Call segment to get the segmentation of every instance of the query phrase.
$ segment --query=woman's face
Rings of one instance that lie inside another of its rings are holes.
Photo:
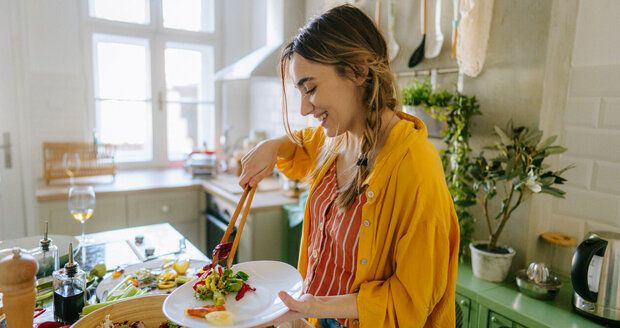
[[[363,79],[354,79],[338,74],[334,66],[322,64],[308,60],[295,53],[290,60],[290,71],[293,82],[301,94],[301,112],[302,116],[312,115],[321,125],[325,129],[327,136],[332,137],[342,134],[346,131],[351,131],[363,125],[364,120],[362,96],[362,89]]]

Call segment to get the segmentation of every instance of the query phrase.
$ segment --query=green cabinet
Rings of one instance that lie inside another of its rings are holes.
[[[456,298],[457,305],[460,309],[463,317],[462,328],[477,328],[478,309],[478,305],[476,302],[465,296],[457,293]]]

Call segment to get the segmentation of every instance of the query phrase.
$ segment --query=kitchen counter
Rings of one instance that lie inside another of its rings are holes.
[[[202,186],[203,179],[194,179],[182,169],[178,168],[172,169],[157,169],[129,170],[119,171],[113,180],[111,176],[80,177],[75,180],[78,185],[90,185],[94,186],[97,197],[112,196],[121,196],[130,193],[164,191],[193,190],[199,190]],[[68,192],[69,185],[66,180],[52,181],[48,186],[41,181],[36,191],[36,197],[38,202],[52,201],[57,200],[66,200]]]
[[[123,196],[127,194],[190,190],[202,190],[219,196],[233,203],[238,203],[243,190],[237,184],[239,178],[231,174],[221,174],[214,178],[195,179],[181,168],[172,168],[168,169],[151,169],[119,171],[114,179],[109,176],[85,177],[76,179],[78,184],[93,185],[98,198],[109,196]],[[282,192],[276,178],[271,177],[262,181],[252,203],[251,210],[257,210],[268,209],[282,206],[286,204],[296,203],[298,199],[285,196]],[[58,201],[67,199],[68,189],[68,182],[60,180],[46,186],[42,181],[36,191],[36,197],[38,202]]]

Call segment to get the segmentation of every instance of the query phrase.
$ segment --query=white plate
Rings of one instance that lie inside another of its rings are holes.
[[[274,261],[254,261],[237,264],[233,266],[233,272],[243,271],[249,275],[248,283],[255,288],[256,292],[249,292],[239,301],[234,300],[237,293],[227,294],[225,308],[234,315],[234,322],[232,326],[225,326],[237,328],[251,327],[266,323],[284,314],[287,310],[286,306],[277,295],[279,291],[285,291],[292,294],[295,299],[301,295],[302,287],[302,277],[295,268],[286,263]],[[190,328],[200,328],[221,327],[208,324],[205,319],[185,315],[185,309],[214,303],[195,299],[192,287],[193,282],[189,282],[178,288],[168,296],[163,305],[163,311],[167,318],[177,324]]]
[[[160,269],[166,259],[161,259],[130,265],[124,268],[124,274],[117,278],[107,277],[100,282],[96,290],[97,299],[103,300],[104,293],[108,292],[121,282],[125,276],[141,269]],[[209,263],[205,261],[195,260],[190,260],[190,265],[187,272],[187,276],[192,276],[201,268]],[[166,290],[155,289],[148,293],[151,294],[164,294],[169,293],[174,289],[164,289]]]

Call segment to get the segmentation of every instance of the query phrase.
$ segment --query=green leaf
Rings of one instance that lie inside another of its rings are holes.
[[[546,148],[552,144],[557,138],[557,136],[552,136],[548,138],[540,144],[538,145],[537,149],[540,151],[544,150]]]
[[[512,141],[501,128],[500,128],[496,126],[494,127],[496,134],[500,137],[501,141],[504,145],[508,145],[512,143]]]
[[[559,154],[565,152],[567,149],[565,147],[559,146],[550,146],[545,149],[545,153],[546,155]]]
[[[541,192],[542,193],[546,193],[554,196],[560,198],[564,198],[565,192],[557,188],[547,186],[543,186]]]
[[[536,146],[540,141],[543,135],[542,131],[537,130],[535,131],[531,131],[527,138],[523,139],[523,143],[530,147],[535,148]]]

